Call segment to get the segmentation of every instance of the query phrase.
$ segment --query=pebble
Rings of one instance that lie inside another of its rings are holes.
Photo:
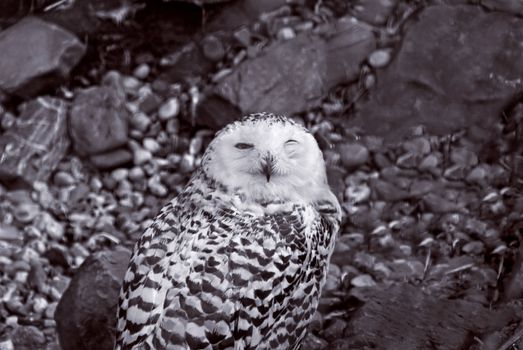
[[[469,242],[462,247],[462,250],[464,253],[478,255],[484,252],[484,246],[483,242],[479,241],[471,241],[473,242]]]
[[[43,212],[39,217],[37,226],[41,231],[45,233],[51,238],[55,240],[59,240],[63,238],[65,230],[63,225],[64,224],[54,219],[48,212]]]
[[[288,27],[284,27],[280,29],[279,29],[277,34],[277,38],[280,40],[287,40],[292,39],[296,37],[296,34],[293,28]]]
[[[40,212],[40,209],[38,205],[31,203],[21,203],[15,208],[14,213],[14,217],[19,223],[26,224],[33,222],[33,221]]]
[[[45,317],[48,319],[54,319],[54,315],[58,304],[57,302],[53,302],[49,304],[48,305],[45,311]]]
[[[13,113],[7,112],[6,113],[5,112],[1,118],[1,120],[0,125],[3,130],[7,130],[11,128],[15,124],[16,120],[16,118]]]
[[[145,163],[153,158],[151,152],[145,149],[141,148],[138,148],[133,151],[133,163],[136,165],[140,165]]]
[[[56,172],[53,178],[54,184],[60,187],[65,187],[69,186],[74,185],[76,181],[73,176],[69,173],[64,171],[60,171]]]
[[[179,114],[180,110],[180,103],[178,99],[179,98],[173,97],[169,99],[166,102],[160,106],[158,113],[159,118],[162,120],[168,120],[174,118]]]
[[[111,172],[111,176],[115,181],[119,182],[124,180],[127,179],[129,172],[129,170],[125,168],[118,168],[120,169],[116,169]]]
[[[225,47],[221,41],[217,36],[213,35],[208,35],[201,41],[202,50],[205,57],[212,62],[216,62],[221,61],[225,57],[226,53]]]
[[[151,138],[145,138],[142,142],[144,148],[153,154],[155,154],[159,151],[161,147],[160,145],[155,139]]]
[[[368,161],[369,157],[369,151],[364,145],[357,143],[348,143],[340,146],[340,151],[341,161],[344,167],[348,169],[348,170],[352,170],[364,164]]]
[[[250,30],[246,27],[242,27],[234,32],[233,35],[234,39],[241,45],[244,47],[249,47],[251,44],[252,40],[252,36]]]
[[[418,167],[419,171],[431,171],[436,168],[437,168],[440,162],[440,158],[437,155],[433,154],[429,154],[421,161]]]
[[[346,321],[343,320],[338,318],[333,319],[324,331],[324,335],[326,339],[333,341],[342,337],[345,329],[347,325]]]
[[[390,50],[386,49],[380,49],[371,53],[369,57],[369,63],[372,67],[377,68],[382,68],[388,65],[391,59],[391,54]]]
[[[150,73],[151,69],[149,65],[145,63],[143,63],[138,66],[135,69],[133,73],[133,75],[137,78],[142,80],[148,77]]]
[[[153,175],[148,181],[148,187],[151,193],[156,196],[159,197],[164,197],[168,194],[168,190],[167,189],[161,182],[159,176],[155,175]]]
[[[466,181],[470,183],[483,185],[485,183],[488,173],[488,171],[487,166],[482,164],[472,169],[468,174],[466,178]]]
[[[40,296],[36,296],[33,300],[33,308],[34,312],[38,314],[42,314],[47,308],[48,306],[48,302],[44,297]]]
[[[136,94],[142,83],[137,79],[131,76],[127,76],[122,79],[122,85],[126,93],[133,95]]]
[[[376,285],[376,283],[372,277],[373,276],[371,276],[367,274],[363,274],[353,278],[351,281],[351,285],[354,287],[372,287]]]
[[[451,150],[450,159],[454,164],[466,167],[474,166],[478,164],[478,158],[476,154],[468,149],[464,147],[456,147]]]
[[[412,153],[418,155],[425,155],[431,152],[431,146],[430,142],[427,138],[423,137],[418,137],[410,140],[408,140],[402,143],[402,147],[404,151]]]
[[[128,176],[131,181],[137,181],[143,179],[145,175],[144,170],[140,167],[136,166],[130,169]]]
[[[345,199],[349,201],[349,203],[354,204],[355,204],[367,201],[369,199],[371,192],[370,188],[365,184],[360,184],[362,185],[356,185],[348,186],[345,191]]]
[[[151,123],[151,119],[145,113],[139,112],[137,112],[132,114],[130,119],[130,123],[133,128],[142,132],[145,132],[149,127]]]

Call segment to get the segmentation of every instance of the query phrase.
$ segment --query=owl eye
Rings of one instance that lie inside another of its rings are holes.
[[[244,150],[253,148],[254,146],[253,144],[243,143],[239,143],[235,144],[235,146],[238,150],[239,149]]]
[[[293,145],[298,144],[298,141],[297,141],[293,139],[290,139],[286,141],[285,144],[286,145]]]

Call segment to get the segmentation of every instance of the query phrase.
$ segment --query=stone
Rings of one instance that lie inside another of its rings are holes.
[[[180,104],[178,98],[174,97],[168,99],[165,103],[160,106],[158,113],[159,118],[162,120],[167,120],[173,118],[177,116],[180,110]]]
[[[69,126],[69,130],[76,152],[81,155],[91,155],[98,154],[113,150],[127,143],[127,136],[129,114],[124,103],[124,97],[116,90],[107,86],[94,86],[89,88],[78,91],[70,111]]]
[[[80,267],[64,293],[56,309],[55,316],[59,341],[63,350],[113,349],[116,319],[116,311],[120,286],[130,258],[129,250],[122,250],[106,251],[95,253],[88,257]]]
[[[74,35],[61,27],[29,15],[0,33],[0,52],[7,53],[0,56],[0,90],[26,98],[32,97],[48,88],[55,87],[66,78],[83,56],[87,47]]]
[[[520,0],[481,0],[480,3],[484,6],[490,10],[507,12],[512,13],[516,15],[523,16],[523,2]]]
[[[397,0],[357,0],[350,6],[354,6],[354,15],[359,19],[368,23],[376,25],[383,25],[387,20],[390,14],[396,5]]]
[[[452,162],[454,164],[465,167],[470,167],[474,166],[478,164],[478,156],[472,151],[464,147],[456,147],[451,149],[450,155],[450,159]]]
[[[341,162],[344,167],[348,170],[352,170],[366,163],[369,159],[370,154],[368,149],[364,145],[356,143],[347,143],[339,146],[339,151],[341,158]]]
[[[46,349],[46,338],[43,332],[34,326],[17,326],[11,334],[11,338],[14,345],[15,349],[26,350],[42,350]]]
[[[264,50],[260,55],[252,59],[244,61],[237,66],[232,73],[221,79],[211,94],[236,107],[244,114],[262,111],[289,114],[302,111],[319,104],[326,92],[339,83],[353,80],[359,75],[360,65],[375,47],[375,39],[370,27],[347,18],[343,18],[332,24],[326,25],[319,30],[320,34],[300,33],[293,39],[275,42]],[[205,98],[201,104],[207,103]],[[226,113],[218,110],[221,115]]]
[[[378,179],[371,179],[370,186],[373,191],[375,191],[379,198],[387,202],[393,202],[403,200],[409,198],[410,194],[406,191],[400,188],[389,182]]]
[[[457,299],[449,299],[441,296],[437,293],[424,292],[424,288],[413,286],[407,283],[398,283],[388,287],[382,286],[372,288],[356,288],[351,291],[352,296],[360,300],[364,304],[351,314],[344,336],[346,340],[345,349],[425,349],[432,346],[438,349],[458,349],[469,341],[471,333],[483,335],[501,329],[517,319],[518,307],[500,307],[493,309],[484,306],[480,303]]]
[[[133,74],[136,78],[143,80],[147,78],[149,74],[151,69],[149,65],[145,63],[143,63],[139,65],[134,69]]]
[[[426,205],[428,210],[434,213],[445,213],[459,211],[463,207],[457,203],[444,198],[437,194],[433,193],[427,193],[422,199],[423,203]]]
[[[371,276],[367,274],[363,274],[355,277],[351,280],[351,285],[354,287],[369,287],[374,286],[377,284],[376,283],[372,277],[373,276]]]
[[[41,97],[25,103],[20,106],[20,114],[13,127],[0,136],[0,176],[0,180],[6,182],[20,180],[27,184],[32,184],[36,181],[46,181],[64,156],[69,146],[69,141],[67,137],[67,105],[65,101],[56,98],[46,97]]]
[[[113,151],[105,153],[94,155],[89,158],[90,162],[97,168],[101,170],[105,170],[112,169],[118,167],[123,166],[132,162],[133,158],[132,154],[129,150],[125,149],[118,149]]]
[[[385,137],[388,142],[399,142],[412,126],[423,124],[430,134],[445,135],[473,125],[492,126],[508,104],[518,96],[522,87],[523,61],[519,59],[523,54],[523,46],[516,44],[523,40],[523,19],[502,12],[486,12],[478,6],[459,5],[455,6],[438,5],[427,7],[408,24],[400,49],[388,69],[377,71],[377,85],[370,93],[370,98],[356,105],[357,115],[349,123],[348,127],[359,127],[370,133]],[[463,62],[474,69],[463,70]]]
[[[371,53],[369,57],[369,64],[374,68],[383,68],[388,65],[391,59],[391,54],[390,50],[384,49],[380,49]]]
[[[211,34],[204,37],[200,44],[204,55],[207,59],[213,62],[217,62],[222,60],[225,56],[226,52],[225,48],[221,40],[216,36]]]

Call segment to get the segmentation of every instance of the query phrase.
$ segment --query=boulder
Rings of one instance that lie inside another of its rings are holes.
[[[523,19],[505,13],[495,12],[486,12],[479,7],[462,5],[455,6],[440,5],[428,7],[408,26],[402,45],[394,60],[386,70],[378,71],[376,88],[370,94],[370,98],[357,106],[357,117],[350,121],[350,126],[359,126],[368,132],[386,137],[388,141],[399,141],[413,125],[425,124],[429,133],[446,134],[473,125],[482,125],[490,129],[504,109],[514,100],[523,89],[520,77],[523,73],[523,46],[517,44],[523,41]]]
[[[34,96],[47,88],[56,86],[69,75],[70,71],[81,60],[87,48],[75,35],[56,25],[31,16],[23,19],[0,33],[0,52],[5,53],[0,56],[0,89],[10,94],[14,94],[24,98]]]
[[[299,112],[318,105],[321,99],[331,88],[340,83],[356,79],[359,74],[360,65],[375,46],[375,39],[370,27],[351,18],[343,18],[332,24],[323,26],[315,34],[305,32],[290,40],[276,42],[268,47],[260,56],[243,62],[230,74],[219,81],[209,100],[216,102],[216,97],[239,109],[242,114],[263,111],[287,114]],[[205,100],[200,105],[201,109],[206,110]],[[215,117],[221,121],[228,118]]]
[[[120,288],[130,257],[129,250],[119,249],[121,250],[97,252],[88,257],[80,267],[62,297],[56,309],[55,316],[59,341],[63,350],[87,350],[91,349],[112,350],[114,346],[117,307]]]
[[[65,154],[69,145],[69,140],[67,136],[67,103],[60,99],[48,97],[39,98],[20,105],[20,115],[13,126],[0,136],[0,181],[7,182],[21,180],[27,184],[31,184],[37,181],[46,181]]]
[[[128,133],[128,125],[129,113],[125,106],[125,101],[122,95],[113,88],[106,86],[97,86],[78,91],[71,108],[69,122],[69,130],[73,143],[75,151],[81,155],[90,155],[103,153],[117,148],[127,143]]]
[[[386,288],[382,286],[374,287],[356,288],[351,293],[365,303],[352,316],[344,333],[345,341],[345,348],[356,349],[364,348],[383,349],[452,349],[469,348],[473,338],[484,339],[489,334],[502,329],[518,319],[518,313],[515,308],[506,307],[495,310],[486,307],[479,303],[463,300],[451,300],[427,293],[420,288],[403,283]]]

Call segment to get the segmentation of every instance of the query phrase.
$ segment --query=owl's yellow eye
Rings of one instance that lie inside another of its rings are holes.
[[[253,148],[254,146],[253,144],[243,143],[239,143],[235,144],[235,146],[238,150],[239,149],[244,150]]]

